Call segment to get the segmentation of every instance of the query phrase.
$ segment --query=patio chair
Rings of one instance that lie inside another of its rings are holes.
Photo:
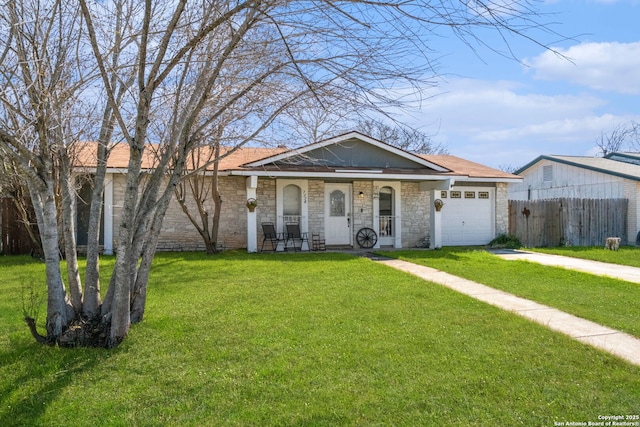
[[[293,245],[294,251],[301,250],[302,252],[304,243],[305,241],[307,245],[307,250],[309,250],[309,246],[308,233],[300,231],[300,227],[298,223],[286,223],[286,235],[285,248],[289,248],[289,241],[291,241]],[[295,244],[299,241],[299,247]]]
[[[281,233],[277,233],[274,223],[270,222],[264,222],[260,225],[262,225],[263,235],[264,235],[261,248],[261,252],[265,251],[264,250],[265,241],[269,241],[272,247],[272,251],[275,252],[277,249],[279,242],[283,241]]]

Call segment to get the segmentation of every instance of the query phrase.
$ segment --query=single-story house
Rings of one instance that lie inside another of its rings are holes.
[[[303,232],[320,236],[328,247],[358,247],[355,236],[364,226],[373,229],[377,237],[376,247],[403,248],[461,245],[482,245],[508,230],[508,211],[507,186],[520,181],[520,177],[450,155],[415,155],[357,132],[352,132],[296,149],[244,147],[221,159],[219,166],[219,184],[222,200],[222,208],[218,243],[224,249],[246,248],[250,253],[259,250],[263,239],[262,222],[273,222],[278,232],[284,232],[286,222],[297,222]],[[123,200],[128,147],[115,147],[108,163],[107,182],[104,197],[103,243],[106,254],[113,251],[113,241]],[[198,250],[204,248],[201,238],[175,200],[166,214],[158,246],[158,250]],[[248,209],[246,202],[255,198],[256,209]]]
[[[627,242],[635,242],[640,228],[640,217],[638,213],[640,201],[640,153],[613,152],[603,157],[541,155],[515,172],[524,179],[509,186],[509,200],[538,200],[568,198],[581,199],[627,199],[627,235],[623,236]]]

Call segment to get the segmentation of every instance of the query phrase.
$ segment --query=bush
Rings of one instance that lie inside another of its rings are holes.
[[[522,243],[517,236],[505,234],[501,234],[495,238],[490,242],[489,241],[488,247],[498,249],[500,248],[517,249],[522,247]]]

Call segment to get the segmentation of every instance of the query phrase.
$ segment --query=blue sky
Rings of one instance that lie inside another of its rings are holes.
[[[428,90],[429,98],[422,101],[420,106],[403,119],[431,136],[436,142],[445,144],[451,154],[494,167],[520,167],[542,154],[597,155],[595,140],[600,134],[632,120],[640,122],[640,0],[558,0],[539,2],[541,13],[551,13],[542,20],[557,22],[551,29],[574,39],[561,41],[550,34],[538,33],[539,37],[572,60],[565,60],[532,43],[514,39],[510,44],[522,63],[504,58],[486,49],[478,51],[479,58],[466,46],[452,38],[437,41],[437,49],[443,54],[439,68],[442,78],[437,88]]]

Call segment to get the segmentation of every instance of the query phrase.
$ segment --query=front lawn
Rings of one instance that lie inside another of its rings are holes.
[[[640,284],[554,267],[546,266],[523,260],[503,260],[497,256],[480,249],[458,248],[453,247],[427,251],[408,251],[390,252],[385,255],[424,265],[456,275],[538,302],[615,329],[621,330],[640,338],[640,323],[638,315],[640,311]]]
[[[499,425],[552,426],[556,422],[596,422],[599,415],[640,414],[640,369],[519,317],[367,259],[338,254],[251,255],[231,252],[210,258],[197,253],[160,254],[154,261],[145,320],[133,326],[128,338],[116,350],[48,348],[34,343],[21,319],[20,287],[31,282],[43,288],[43,265],[25,258],[0,258],[0,426],[174,426],[314,426],[427,425],[476,426]]]

